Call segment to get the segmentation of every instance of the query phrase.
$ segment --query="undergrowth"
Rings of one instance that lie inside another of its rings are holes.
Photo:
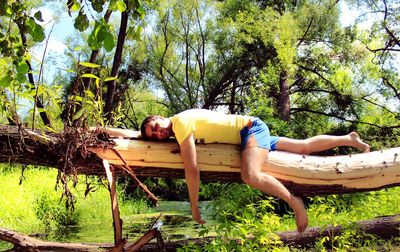
[[[218,199],[214,201],[213,206],[214,216],[221,222],[213,226],[204,226],[199,234],[206,237],[208,233],[213,232],[217,233],[217,239],[201,247],[193,244],[183,247],[178,251],[392,251],[399,243],[399,239],[394,239],[387,241],[381,240],[371,235],[361,233],[354,224],[358,221],[370,219],[381,216],[398,214],[400,210],[400,188],[393,188],[364,193],[358,193],[343,195],[334,195],[310,198],[307,203],[309,222],[310,227],[318,226],[324,228],[331,226],[341,225],[344,229],[341,235],[329,235],[319,239],[313,248],[304,249],[283,245],[275,234],[278,232],[296,230],[293,214],[282,211],[282,204],[278,204],[276,199],[263,195],[258,191],[252,189],[246,185],[231,185],[225,189]]]

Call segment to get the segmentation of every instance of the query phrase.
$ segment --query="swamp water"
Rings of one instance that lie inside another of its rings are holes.
[[[109,193],[107,189],[101,186],[85,197],[84,178],[80,178],[83,182],[73,189],[73,193],[77,200],[76,208],[77,217],[71,222],[77,225],[67,225],[68,221],[66,214],[65,203],[60,201],[61,190],[54,190],[55,180],[58,172],[54,169],[42,169],[35,167],[26,169],[23,177],[21,175],[21,170],[17,168],[9,168],[5,169],[0,167],[0,215],[0,227],[27,234],[39,239],[52,241],[75,242],[113,243],[114,239]],[[119,199],[121,215],[123,222],[123,237],[127,238],[130,243],[135,241],[151,228],[151,225],[158,221],[164,241],[198,237],[199,231],[203,228],[192,220],[189,202],[171,201],[159,201],[159,207],[148,208],[143,201],[135,202],[128,200],[124,201],[121,196]],[[204,226],[209,227],[215,223],[211,216],[210,202],[200,202],[202,215],[207,222]],[[0,252],[13,247],[9,243],[0,241]],[[19,183],[22,177],[24,183]],[[57,223],[65,223],[60,225]]]
[[[127,216],[121,216],[123,223],[123,237],[128,239],[128,242],[134,242],[150,229],[155,224],[161,232],[164,241],[192,238],[197,238],[201,226],[192,220],[190,206],[188,202],[172,201],[160,201],[158,207],[154,207],[150,213],[134,214]],[[113,243],[114,239],[113,228],[112,222],[106,222],[88,223],[84,226],[69,226],[53,231],[48,234],[40,234],[38,238],[45,240],[58,240],[72,242],[84,242],[107,243]],[[207,223],[204,225],[209,225],[213,224],[210,214],[210,207],[209,202],[200,202],[202,214]]]

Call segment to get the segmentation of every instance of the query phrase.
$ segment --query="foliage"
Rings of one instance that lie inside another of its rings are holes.
[[[73,226],[77,224],[79,216],[70,208],[66,208],[63,204],[59,204],[59,199],[52,198],[47,194],[37,194],[34,204],[34,209],[36,216],[41,223],[45,227],[44,232],[48,233],[52,230],[56,230],[54,233],[55,238],[59,239],[69,235],[68,226]]]
[[[237,214],[239,214],[245,206],[253,202],[257,202],[261,197],[262,193],[258,190],[253,189],[247,185],[235,184],[230,185],[225,185],[222,190],[224,193],[220,195],[215,201],[214,199],[212,210],[214,214],[217,219],[222,219],[233,220]]]
[[[152,18],[156,18],[157,22],[154,26],[153,33],[145,42],[148,46],[148,71],[151,75],[153,84],[156,88],[164,91],[166,100],[170,105],[171,112],[174,113],[190,108],[199,107],[207,95],[209,82],[207,78],[209,61],[207,60],[208,44],[211,39],[211,34],[209,30],[212,29],[213,24],[211,20],[213,3],[212,1],[164,1],[155,8],[155,12]]]
[[[372,24],[376,37],[356,25],[342,28],[339,19],[341,9],[337,3],[329,1],[314,2],[310,1],[271,3],[264,3],[257,1],[233,1],[216,2],[207,0],[162,2],[155,4],[150,2],[114,0],[85,2],[74,0],[67,1],[68,13],[74,21],[74,26],[84,39],[71,44],[70,63],[69,85],[48,84],[43,80],[41,68],[45,62],[33,62],[30,50],[35,44],[46,39],[42,13],[30,10],[42,3],[27,4],[14,1],[2,2],[0,12],[3,23],[0,40],[4,44],[0,66],[3,74],[0,78],[3,114],[8,121],[16,124],[26,121],[33,127],[58,123],[60,113],[67,124],[77,125],[110,124],[136,128],[146,113],[158,113],[170,115],[192,107],[218,108],[234,113],[249,113],[265,118],[277,134],[304,137],[322,133],[338,134],[358,129],[362,134],[377,137],[376,143],[384,141],[391,145],[398,144],[398,114],[395,109],[399,106],[397,81],[398,71],[391,62],[395,59],[397,33],[396,16],[391,14],[398,7],[391,1],[374,5],[369,2],[361,6],[377,11],[378,20]],[[126,37],[119,33],[114,21],[110,19],[112,13],[121,14],[120,30],[126,20],[126,13],[129,17]],[[19,102],[27,100],[33,108],[26,112],[33,116],[20,116],[22,109]],[[64,103],[60,108],[60,88],[65,88]],[[116,46],[118,41],[127,48],[123,51]],[[43,124],[34,116],[39,111]],[[146,36],[140,35],[145,26],[147,30]],[[383,20],[379,10],[387,14]],[[145,102],[137,97],[149,97]],[[381,44],[387,45],[382,50],[378,50]],[[157,89],[158,95],[151,95]],[[52,89],[56,95],[54,101]],[[107,121],[102,120],[105,114]]]
[[[118,120],[119,124],[122,124],[124,127],[132,129],[140,130],[140,126],[143,120],[149,115],[158,115],[169,116],[169,112],[166,105],[164,104],[162,99],[156,95],[147,87],[145,83],[134,83],[130,89],[125,93],[124,98],[124,104],[122,104],[120,111],[121,111],[120,120]]]

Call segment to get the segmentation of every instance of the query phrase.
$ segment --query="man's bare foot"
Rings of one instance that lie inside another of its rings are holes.
[[[350,137],[351,141],[351,146],[356,148],[364,152],[365,153],[370,152],[370,146],[362,141],[357,132],[352,132],[347,135]]]
[[[296,221],[297,227],[298,232],[300,233],[304,232],[307,227],[308,223],[308,219],[306,210],[302,199],[298,197],[294,196],[293,199],[292,204],[291,206],[294,212]]]

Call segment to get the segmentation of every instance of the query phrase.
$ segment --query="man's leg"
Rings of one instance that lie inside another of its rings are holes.
[[[276,149],[279,150],[286,151],[294,153],[307,154],[326,150],[334,148],[340,146],[348,146],[356,148],[364,152],[370,152],[370,146],[362,141],[359,136],[356,132],[352,132],[348,134],[341,136],[321,135],[302,140],[293,139],[284,137],[280,138],[276,145]]]
[[[278,197],[287,202],[294,211],[298,230],[299,232],[303,232],[306,228],[308,224],[308,220],[306,210],[303,201],[298,197],[293,196],[286,188],[284,185],[275,178],[267,174],[262,172],[262,165],[266,162],[268,155],[268,150],[266,149],[259,148],[255,139],[252,135],[248,141],[245,150],[242,151],[242,160],[241,175],[244,182],[253,187],[273,196]]]

